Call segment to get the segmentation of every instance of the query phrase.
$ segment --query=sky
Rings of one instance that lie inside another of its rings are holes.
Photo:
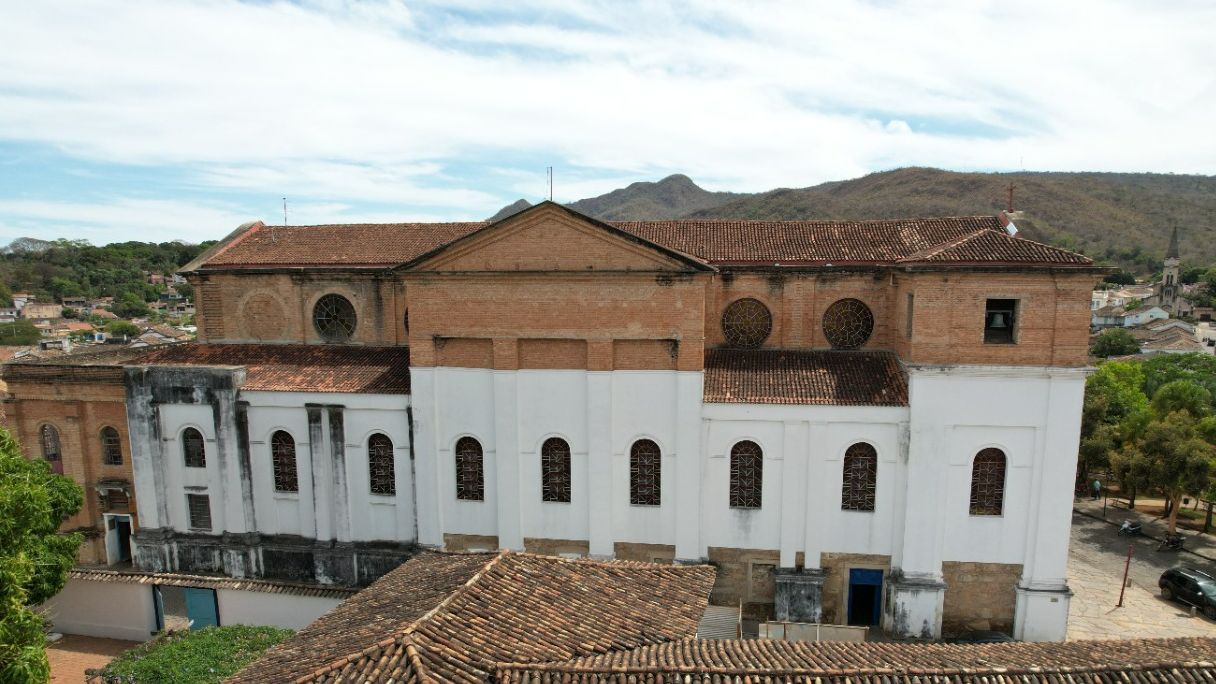
[[[963,170],[1216,172],[1216,2],[1209,0],[942,0],[645,2],[564,0],[341,1],[0,0],[0,245],[18,237],[86,239],[93,243],[219,239],[249,219],[282,223],[284,196],[290,224],[483,219],[519,197],[537,201],[547,196],[546,166],[555,167],[554,199],[569,201],[681,172],[709,190],[750,191],[803,186],[911,165]]]

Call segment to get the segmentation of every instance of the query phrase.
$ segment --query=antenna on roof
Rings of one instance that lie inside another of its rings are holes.
[[[548,201],[553,201],[553,167],[549,166],[547,168],[548,190],[549,188],[548,197]]]

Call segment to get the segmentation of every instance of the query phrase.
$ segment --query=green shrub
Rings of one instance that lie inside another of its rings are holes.
[[[268,627],[234,625],[168,633],[123,653],[103,669],[103,681],[126,684],[218,684],[242,669],[269,648],[292,635],[293,630]]]

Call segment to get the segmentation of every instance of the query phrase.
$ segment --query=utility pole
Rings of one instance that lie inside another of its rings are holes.
[[[1125,571],[1123,577],[1120,594],[1119,601],[1116,607],[1123,607],[1125,590],[1127,585],[1128,576],[1130,565],[1130,561],[1132,557],[1134,545],[1129,543],[1128,552],[1125,564]]]

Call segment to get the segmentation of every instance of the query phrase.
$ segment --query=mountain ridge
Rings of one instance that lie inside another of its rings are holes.
[[[1085,253],[1100,263],[1115,265],[1147,275],[1159,269],[1172,227],[1180,228],[1184,263],[1205,266],[1216,263],[1216,176],[1099,172],[958,172],[922,167],[908,167],[800,188],[778,188],[756,194],[705,191],[684,174],[674,174],[656,182],[638,182],[606,194],[569,203],[569,207],[600,220],[630,220],[696,218],[724,218],[780,220],[850,220],[977,215],[994,215],[1006,207],[1009,184],[1014,185],[1014,208],[1024,213],[1017,223],[1023,237]],[[509,207],[527,208],[518,202]]]

